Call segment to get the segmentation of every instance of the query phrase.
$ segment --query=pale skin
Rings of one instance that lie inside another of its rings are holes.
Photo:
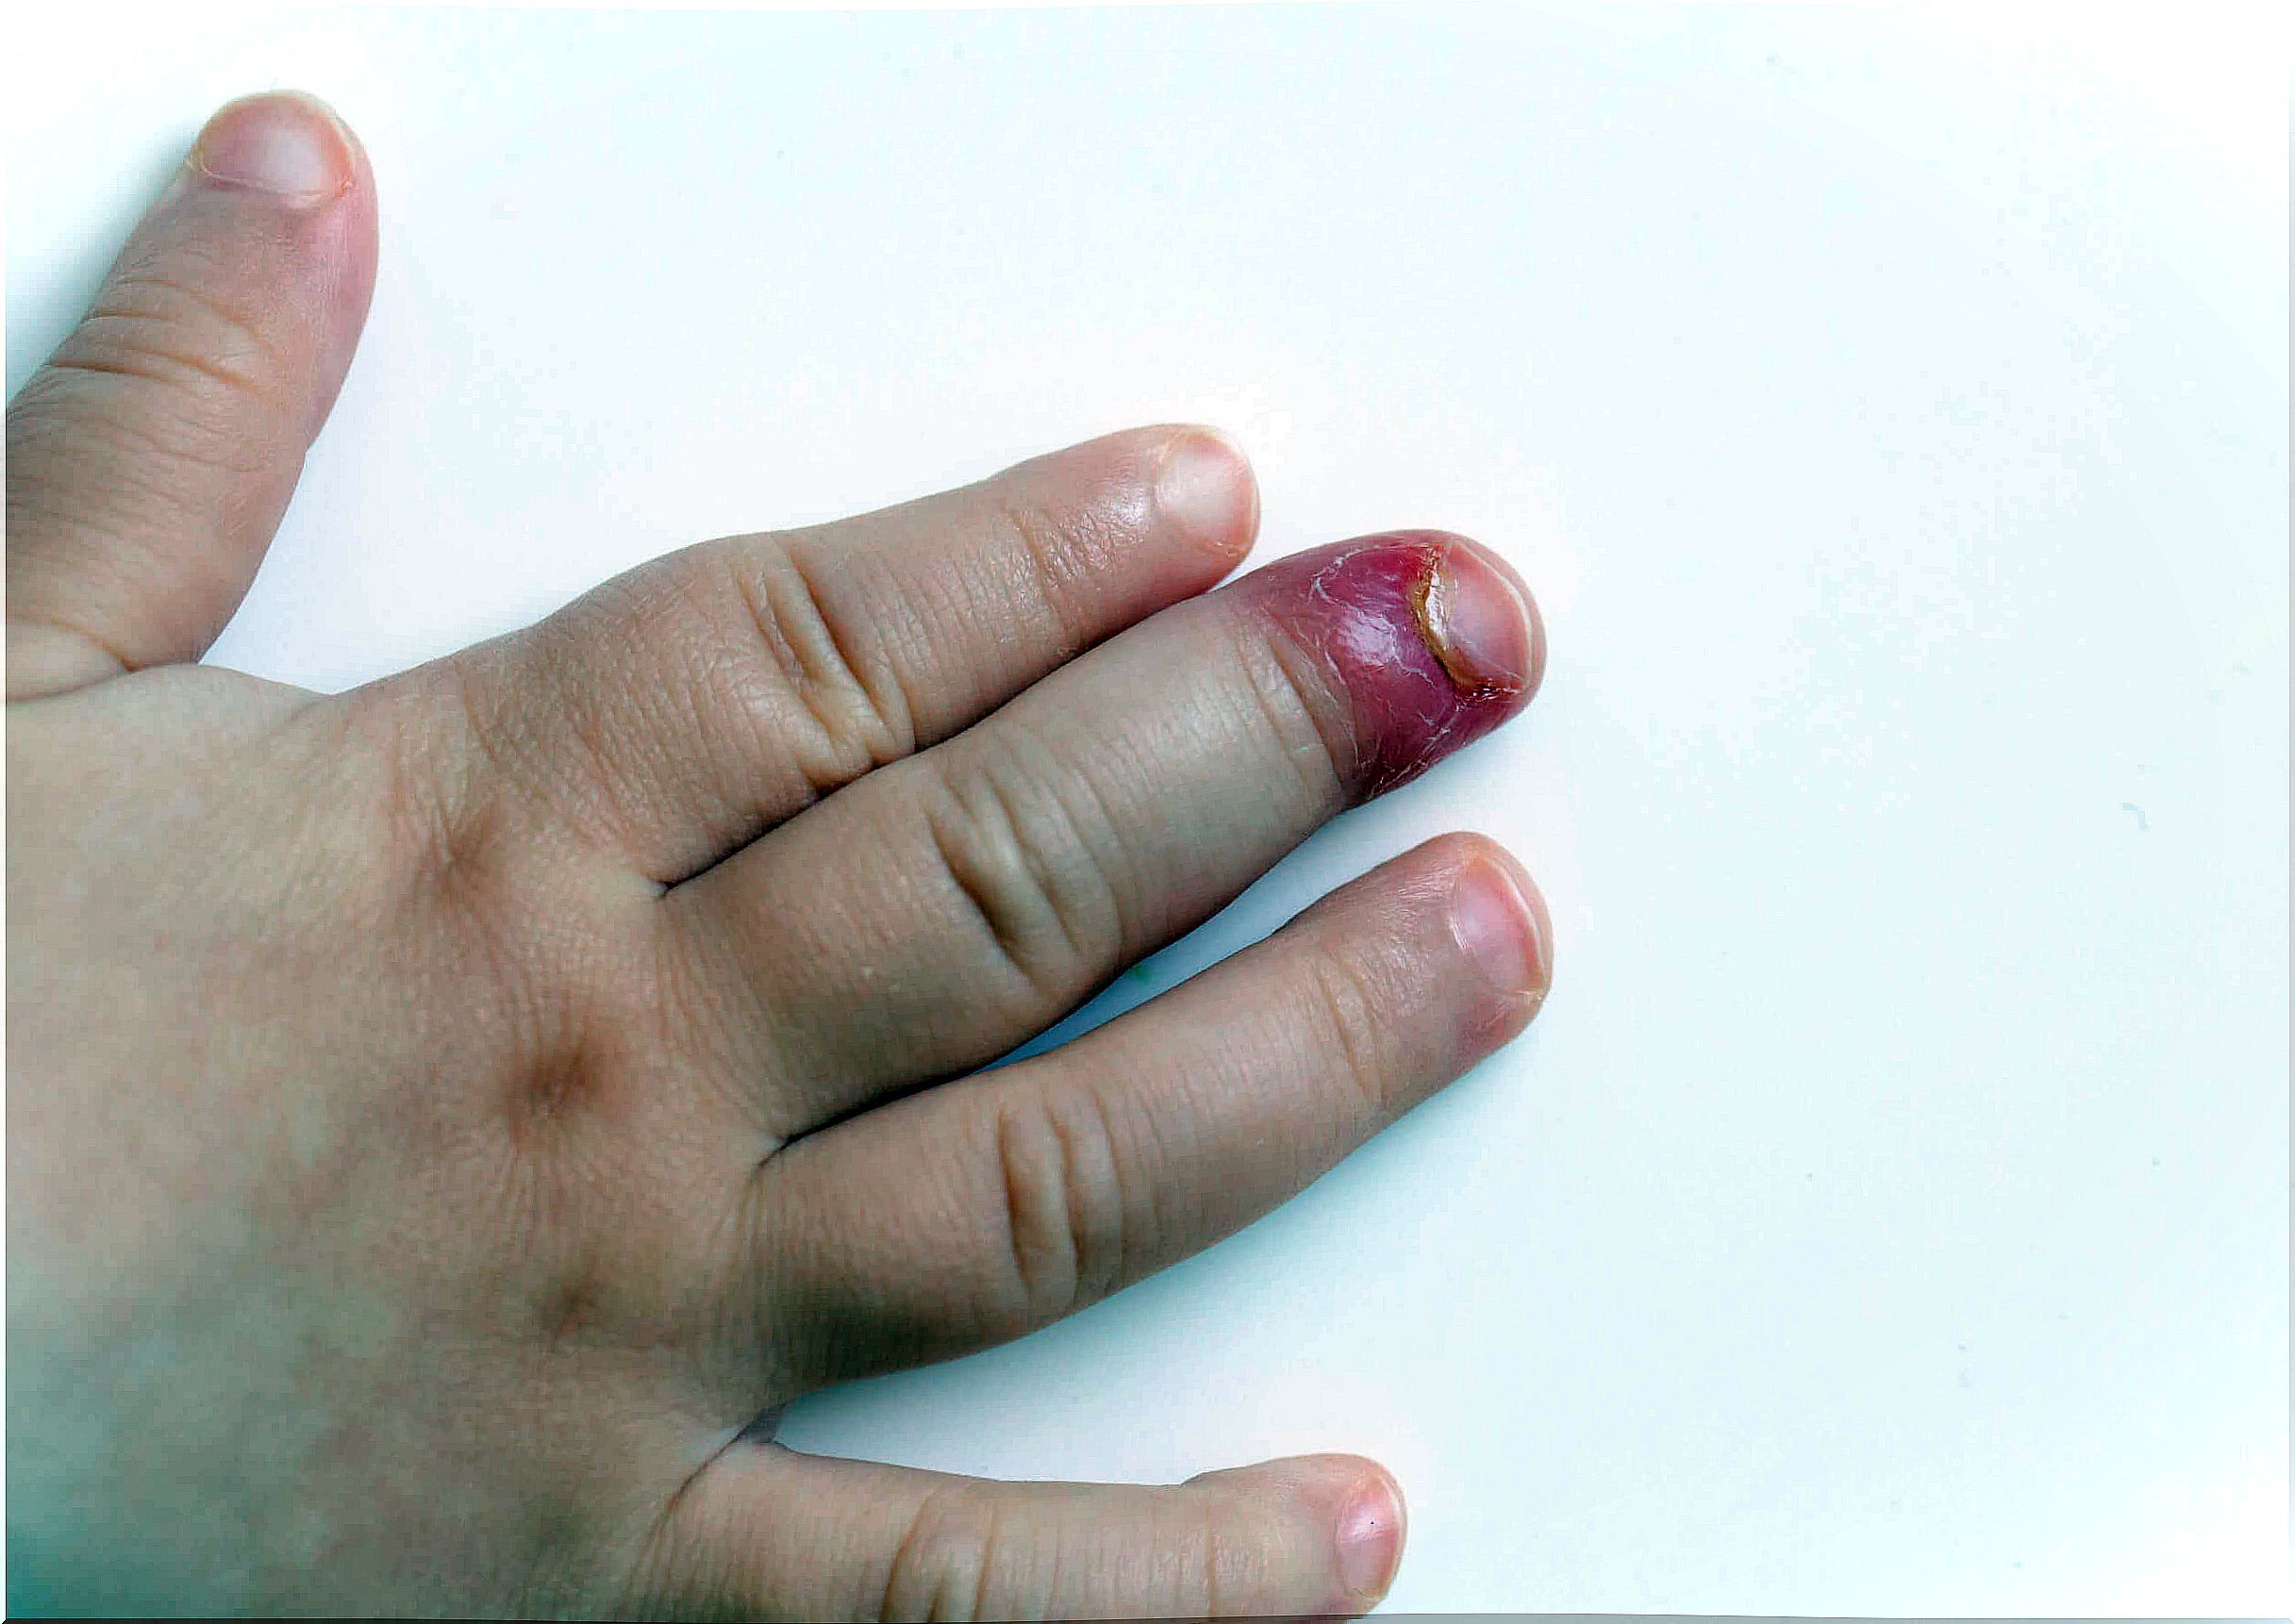
[[[1542,634],[1518,578],[1463,538],[1368,542],[1314,575],[1274,569],[1211,591],[1251,547],[1259,505],[1242,455],[1210,430],[1158,426],[1102,438],[949,493],[828,526],[709,541],[640,567],[531,629],[349,693],[324,697],[195,662],[245,592],[351,358],[375,274],[375,182],[358,141],[317,103],[271,94],[220,111],[73,333],[8,409],[8,1541],[13,1610],[914,1617],[1285,1616],[1367,1610],[1390,1585],[1404,1541],[1401,1487],[1372,1461],[1322,1454],[1215,1470],[1172,1486],[996,1483],[799,1453],[772,1439],[779,1408],[811,1389],[1016,1338],[1232,1233],[1522,1029],[1551,982],[1548,917],[1516,859],[1478,836],[1437,838],[1350,883],[1268,939],[1061,1049],[981,1072],[1139,957],[1195,925],[1329,817],[1520,709],[1542,669]]]

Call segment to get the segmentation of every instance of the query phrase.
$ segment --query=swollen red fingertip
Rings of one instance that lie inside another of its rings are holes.
[[[1340,542],[1285,558],[1244,582],[1266,611],[1304,648],[1320,656],[1352,705],[1357,749],[1357,792],[1367,798],[1408,782],[1443,756],[1496,727],[1524,706],[1543,673],[1544,634],[1528,596],[1505,564],[1465,538],[1436,531],[1398,531]]]

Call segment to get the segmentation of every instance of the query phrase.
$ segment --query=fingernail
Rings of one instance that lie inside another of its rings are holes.
[[[1463,953],[1498,990],[1510,996],[1542,993],[1551,981],[1550,955],[1541,919],[1511,876],[1494,863],[1475,859],[1463,866],[1456,876],[1451,905],[1451,926]]]
[[[1525,602],[1505,575],[1471,546],[1455,543],[1447,548],[1439,566],[1428,578],[1421,618],[1428,644],[1455,681],[1466,688],[1522,688],[1534,673],[1535,639],[1532,618]]]
[[[1191,429],[1176,437],[1164,448],[1155,479],[1155,502],[1161,514],[1212,550],[1223,554],[1240,554],[1249,544],[1256,528],[1257,490],[1247,458],[1232,441],[1213,430]]]
[[[350,189],[356,171],[350,136],[333,113],[314,98],[292,91],[250,96],[229,104],[212,116],[195,142],[191,157],[191,167],[210,180],[307,205],[331,200]]]
[[[1390,1586],[1400,1554],[1404,1519],[1402,1504],[1392,1488],[1381,1479],[1363,1485],[1339,1520],[1337,1538],[1339,1575],[1344,1585],[1359,1599],[1372,1602],[1383,1597]]]

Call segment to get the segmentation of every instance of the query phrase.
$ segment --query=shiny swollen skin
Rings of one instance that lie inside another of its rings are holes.
[[[1505,563],[1469,539],[1443,531],[1394,531],[1341,541],[1282,559],[1236,583],[1304,649],[1317,655],[1353,708],[1357,753],[1352,789],[1367,799],[1407,782],[1452,752],[1492,729],[1524,706],[1543,676],[1544,632],[1530,595]]]

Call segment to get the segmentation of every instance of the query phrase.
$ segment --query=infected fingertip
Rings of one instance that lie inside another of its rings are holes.
[[[1193,425],[1174,435],[1159,453],[1153,481],[1153,498],[1157,515],[1206,551],[1231,563],[1249,550],[1257,529],[1259,505],[1256,483],[1247,457],[1233,439],[1214,429]]]
[[[1405,1531],[1405,1513],[1399,1487],[1382,1468],[1357,1485],[1339,1515],[1335,1531],[1338,1575],[1352,1603],[1374,1604],[1386,1595],[1398,1569]]]
[[[1238,585],[1305,650],[1317,657],[1353,714],[1353,793],[1364,798],[1393,789],[1519,712],[1536,688],[1543,664],[1542,635],[1526,593],[1495,556],[1461,537],[1436,531],[1400,531],[1364,537],[1286,557]]]
[[[358,144],[346,126],[325,103],[300,91],[274,91],[233,100],[211,116],[194,142],[186,164],[194,176],[212,185],[265,195],[295,208],[314,207],[343,196],[356,185],[358,169]]]

